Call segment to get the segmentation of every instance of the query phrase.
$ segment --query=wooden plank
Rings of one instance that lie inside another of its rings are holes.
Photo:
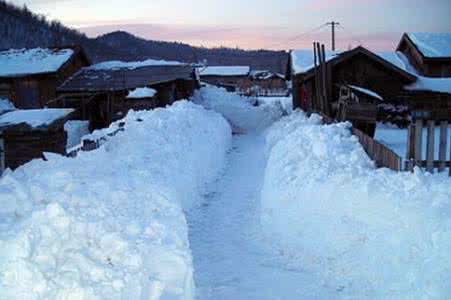
[[[322,80],[323,98],[323,102],[324,110],[327,115],[330,115],[329,103],[330,103],[328,96],[329,98],[329,96],[327,92],[327,67],[326,63],[325,46],[323,43],[321,46],[321,52],[322,70]]]
[[[422,160],[422,138],[423,120],[421,119],[417,119],[415,122],[415,151],[414,149],[415,155],[415,163]]]
[[[415,141],[415,127],[413,124],[409,124],[408,128],[407,141],[407,147],[406,160],[407,158],[406,167],[406,171],[413,171],[413,160],[415,157],[415,147],[414,149]]]
[[[4,139],[0,131],[0,175],[2,175],[4,170],[5,170],[6,166],[5,161],[6,157],[5,150],[5,146]]]
[[[324,112],[324,105],[325,101],[323,91],[323,65],[322,60],[321,47],[319,43],[316,44],[317,49],[317,53],[319,62],[318,75],[318,81],[319,93],[320,97],[319,98],[320,100],[319,107],[322,112]]]
[[[433,160],[434,162],[434,148],[435,136],[434,132],[435,122],[434,120],[428,120],[427,123],[427,150],[426,157],[427,163],[426,170],[431,173],[433,173],[434,169]]]
[[[439,159],[440,165],[439,163],[438,170],[439,172],[443,172],[445,168],[446,160],[447,140],[448,135],[447,134],[448,121],[441,121],[440,124],[440,132],[439,153]]]
[[[319,85],[318,66],[318,59],[316,43],[317,42],[313,43],[314,57],[314,75],[315,81],[314,79],[315,89],[315,94],[316,94],[313,100],[313,110],[317,110],[319,109],[320,95],[319,91],[320,91]]]

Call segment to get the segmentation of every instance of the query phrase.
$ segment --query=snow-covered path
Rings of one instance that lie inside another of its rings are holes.
[[[190,229],[190,245],[193,253],[194,263],[194,273],[197,299],[295,299],[306,298],[310,299],[325,298],[334,298],[318,290],[318,282],[310,274],[306,274],[302,270],[290,268],[283,260],[281,255],[275,255],[268,247],[262,236],[259,224],[260,193],[266,161],[263,137],[257,134],[234,135],[232,149],[228,155],[228,164],[222,177],[210,187],[202,204],[188,213],[188,218]]]

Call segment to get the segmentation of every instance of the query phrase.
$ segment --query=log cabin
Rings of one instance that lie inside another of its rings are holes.
[[[427,102],[434,102],[437,98],[441,101],[449,101],[451,106],[451,78],[442,78],[426,77],[419,74],[415,67],[411,65],[409,60],[401,51],[391,52],[372,52],[362,47],[357,48],[344,52],[326,52],[326,66],[330,75],[327,94],[332,96],[330,100],[333,105],[339,97],[339,86],[346,85],[353,85],[382,96],[383,103],[378,105],[378,120],[391,122],[404,127],[409,123],[411,107],[417,108]],[[290,56],[287,71],[287,77],[292,80],[293,108],[300,108],[306,111],[316,111],[312,106],[313,99],[316,95],[315,80],[314,55],[312,50],[292,50]],[[451,110],[445,110],[446,119],[451,120]],[[425,105],[430,108],[436,105]]]
[[[257,86],[259,89],[259,95],[271,95],[275,94],[280,95],[286,94],[287,90],[287,86],[284,74],[274,73],[267,70],[254,70],[250,72],[250,77],[252,86]]]
[[[73,46],[68,47],[63,47],[24,49],[13,49],[0,51],[0,98],[4,98],[8,99],[13,103],[15,107],[23,109],[40,108],[44,107],[47,101],[56,97],[56,89],[60,84],[81,68],[90,64],[90,61],[81,47]]]
[[[406,55],[410,65],[414,67],[418,74],[429,77],[451,77],[451,33],[405,33],[402,37],[396,50]]]
[[[74,118],[81,120],[90,120],[90,130],[107,127],[110,123],[123,117],[128,110],[126,100],[131,90],[147,87],[156,90],[155,98],[149,100],[156,101],[156,107],[163,107],[170,104],[177,100],[185,99],[191,96],[195,89],[199,87],[196,71],[191,65],[173,62],[173,63],[150,60],[139,62],[124,62],[116,61],[100,63],[80,70],[62,84],[57,90],[58,98],[48,103],[50,107],[67,108],[74,108],[76,112]]]
[[[215,86],[223,87],[232,92],[238,92],[247,90],[251,87],[250,72],[250,66],[208,66],[198,68],[199,74],[202,81]]]
[[[8,168],[14,169],[36,158],[42,158],[44,152],[52,152],[66,155],[67,134],[64,129],[64,125],[74,111],[71,109],[27,109],[25,110],[15,110],[0,115],[0,155],[0,174],[3,169]]]
[[[326,52],[326,64],[330,75],[328,89],[328,95],[332,96],[331,102],[337,101],[339,96],[339,86],[349,84],[374,92],[390,103],[401,103],[403,99],[399,96],[404,92],[404,86],[414,83],[417,77],[401,67],[402,61],[396,62],[397,58],[396,53],[384,53],[376,54],[360,46],[351,50],[343,52]],[[287,76],[292,82],[293,102],[293,108],[301,108],[307,111],[312,110],[312,99],[316,96],[315,81],[314,55],[312,50],[293,50],[290,54]]]

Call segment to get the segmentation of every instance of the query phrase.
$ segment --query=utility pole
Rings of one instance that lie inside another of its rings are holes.
[[[332,51],[335,51],[335,27],[336,25],[340,25],[340,23],[339,22],[331,21],[333,22],[328,22],[327,25],[331,25],[332,33]]]

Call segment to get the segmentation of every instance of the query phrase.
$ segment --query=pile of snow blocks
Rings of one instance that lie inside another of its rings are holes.
[[[231,129],[225,120],[218,114],[186,101],[180,101],[170,107],[151,111],[129,112],[125,119],[125,129],[94,152],[80,152],[76,159],[46,153],[47,161],[36,159],[13,171],[6,171],[0,182],[0,299],[194,299],[194,291],[192,258],[189,246],[187,222],[183,211],[198,202],[204,185],[215,178],[222,167],[231,141]]]

